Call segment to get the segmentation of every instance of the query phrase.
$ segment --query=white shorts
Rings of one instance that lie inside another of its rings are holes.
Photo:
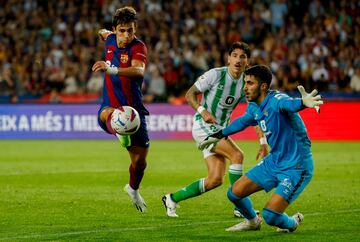
[[[192,134],[193,138],[196,142],[198,147],[200,142],[201,142],[207,137],[223,128],[219,125],[206,123],[201,119],[196,120],[196,119],[194,115],[192,130]],[[215,145],[211,145],[206,149],[202,150],[204,158],[204,159],[210,156],[216,154],[210,151],[214,146]]]

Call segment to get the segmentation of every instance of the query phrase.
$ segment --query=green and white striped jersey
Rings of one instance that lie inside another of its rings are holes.
[[[230,75],[228,67],[221,67],[219,68],[215,68],[208,71],[198,78],[195,85],[199,91],[203,93],[202,95],[201,104],[203,106],[215,117],[219,125],[223,126],[227,126],[229,122],[231,114],[237,105],[245,95],[244,92],[244,74],[241,74],[240,79],[235,79]],[[195,120],[202,120],[200,113],[195,113]]]

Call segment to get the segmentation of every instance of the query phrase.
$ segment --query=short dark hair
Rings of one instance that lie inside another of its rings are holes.
[[[135,24],[137,20],[136,11],[133,7],[127,6],[117,9],[113,17],[112,24],[113,27],[115,27],[120,24],[125,24],[135,22]]]
[[[228,53],[230,56],[232,52],[236,49],[242,49],[245,53],[247,56],[247,58],[250,58],[251,56],[251,50],[248,44],[247,44],[243,42],[234,42],[231,46],[229,50],[228,49]]]
[[[244,73],[246,75],[252,75],[261,83],[265,83],[269,86],[270,86],[272,78],[272,73],[269,67],[265,65],[257,65],[247,68]]]

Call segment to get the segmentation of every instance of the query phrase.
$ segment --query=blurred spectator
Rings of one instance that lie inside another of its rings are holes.
[[[290,64],[289,76],[286,80],[285,78],[284,86],[284,90],[288,92],[297,91],[297,86],[300,85],[304,85],[304,81],[301,76],[299,69],[296,64]]]
[[[51,103],[55,104],[60,103],[61,103],[61,99],[57,90],[56,89],[52,89],[50,93],[48,102]]]
[[[244,1],[237,0],[187,1],[142,0],[66,1],[20,0],[0,1],[0,93],[7,101],[13,92],[22,100],[21,95],[46,96],[54,96],[55,103],[61,94],[74,95],[90,93],[100,95],[103,76],[92,75],[90,69],[95,59],[100,59],[104,44],[96,35],[98,28],[111,28],[112,15],[116,9],[125,5],[132,5],[141,13],[139,21],[144,28],[136,34],[148,45],[148,61],[144,93],[154,93],[154,84],[161,85],[158,79],[163,78],[166,85],[166,90],[160,100],[176,100],[176,103],[181,103],[183,94],[205,70],[226,64],[226,52],[228,44],[236,40],[244,41],[251,45],[253,50],[252,64],[269,64],[275,74],[276,85],[286,91],[292,91],[298,83],[302,83],[307,89],[317,85],[322,91],[345,92],[350,91],[350,79],[356,76],[354,66],[360,64],[360,1],[333,1],[316,0],[302,1],[273,0],[269,1],[254,0]],[[160,76],[152,74],[156,67]],[[154,97],[153,102],[160,101]]]
[[[162,77],[158,68],[154,68],[151,73],[151,79],[147,92],[146,98],[148,98],[144,101],[149,102],[162,102],[166,101],[166,86],[164,78]]]
[[[318,62],[318,64],[317,62],[313,71],[312,77],[314,84],[314,88],[315,88],[319,91],[324,91],[328,90],[329,78],[329,74],[328,72],[322,63]]]
[[[104,75],[100,72],[92,72],[91,76],[87,84],[87,92],[92,93],[100,93],[102,89],[104,80]]]
[[[283,27],[284,27],[285,23],[285,17],[288,12],[288,8],[286,2],[285,4],[285,0],[274,0],[270,5],[271,14],[272,18],[272,24],[273,32],[276,32]]]
[[[360,92],[360,66],[357,66],[353,75],[351,78],[350,85],[351,90],[355,92]]]
[[[11,95],[10,93],[10,98],[9,102],[12,104],[15,104],[19,102],[18,97],[16,93],[12,93]]]

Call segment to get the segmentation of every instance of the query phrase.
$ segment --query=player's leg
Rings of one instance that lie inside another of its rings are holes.
[[[285,213],[284,212],[286,208],[287,208],[289,204],[284,198],[277,194],[274,194],[268,202],[263,210],[262,214],[265,221],[268,225],[275,226],[282,229],[285,229],[284,232],[291,232],[295,230],[303,219],[303,215],[299,213],[296,214],[296,216],[289,216]]]
[[[205,192],[207,186],[207,189],[211,189],[221,184],[223,179],[224,172],[225,166],[225,161],[223,157],[218,156],[214,153],[210,151],[211,149],[210,147],[202,151],[205,160],[208,167],[209,175],[206,183],[204,178],[199,179],[191,183],[185,187],[173,193],[163,196],[162,200],[167,212],[168,217],[179,217],[176,213],[176,208],[178,208],[177,202],[193,197],[197,196]],[[192,128],[192,134],[194,139],[198,144],[207,137],[210,133],[210,125],[204,123],[199,119],[194,121]]]
[[[145,167],[146,169],[147,163],[146,159],[148,152],[148,148],[135,146],[132,146],[128,148],[128,150],[131,160],[131,165],[130,163],[129,169],[130,177],[129,184],[134,190],[138,190],[141,182],[144,175]]]
[[[296,230],[296,229],[303,220],[304,216],[300,213],[296,213],[294,216],[289,216],[284,212],[291,202],[295,200],[304,189],[311,179],[312,175],[312,171],[300,170],[292,170],[278,176],[279,181],[279,185],[277,186],[275,194],[273,195],[266,205],[263,211],[263,217],[267,224],[278,227],[278,232],[292,232]]]
[[[112,128],[110,124],[111,116],[114,110],[114,108],[110,107],[105,107],[99,110],[99,124],[102,128],[104,130],[108,133],[116,135],[117,138],[119,139],[121,146],[126,147],[130,146],[131,144],[130,136],[128,135],[121,135],[116,133]]]
[[[235,182],[233,186],[229,188],[227,195],[230,201],[232,202],[245,218],[246,220],[231,227],[225,230],[228,231],[240,231],[255,230],[259,230],[261,226],[262,220],[260,216],[258,216],[252,205],[250,198],[248,196],[254,193],[263,189],[262,187],[250,180],[246,175],[241,177],[238,181]]]
[[[201,195],[203,193],[213,189],[221,185],[222,184],[226,166],[225,159],[224,157],[211,153],[207,153],[210,155],[205,157],[206,162],[208,170],[208,177],[199,179],[193,182],[179,190],[171,194],[168,194],[163,197],[163,202],[167,210],[167,215],[170,217],[177,217],[176,210],[179,206],[177,204],[178,202],[197,196]]]
[[[115,131],[111,128],[110,124],[111,116],[114,110],[114,108],[110,107],[102,107],[99,111],[98,116],[99,126],[100,124],[101,128],[108,133],[113,134],[115,134]]]
[[[225,165],[225,160],[222,156],[213,154],[205,158],[208,170],[208,175],[206,178],[202,178],[193,182],[185,187],[171,194],[171,197],[174,202],[177,203],[186,199],[200,195],[203,193],[213,189],[221,185],[223,181],[223,176],[224,178],[226,163]]]
[[[228,172],[230,183],[232,186],[242,175],[243,167],[244,153],[236,144],[230,137],[228,139],[224,139],[220,140],[217,144],[212,150],[213,153],[219,154],[225,157],[230,160],[230,164]]]
[[[229,180],[231,185],[241,177],[243,173],[243,165],[244,155],[243,151],[239,148],[233,140],[229,137],[228,139],[223,139],[217,143],[217,145],[211,150],[214,152],[218,154],[220,154],[227,158],[230,162],[228,173]],[[235,208],[233,212],[235,217],[243,218],[244,217],[241,213],[240,211]]]
[[[216,155],[212,155],[205,158],[206,166],[207,164],[208,175],[205,179],[204,182],[205,192],[209,191],[219,186],[223,183],[225,173],[226,165],[226,161],[224,157],[220,155],[214,154]]]
[[[237,181],[234,184],[229,190],[227,195],[230,201],[234,203],[237,208],[244,216],[246,220],[227,229],[227,231],[237,231],[256,230],[260,228],[262,221],[260,217],[256,213],[253,208],[250,198],[248,196],[256,192],[261,190],[270,191],[277,183],[276,177],[269,173],[267,167],[263,161],[261,161]]]
[[[144,172],[147,165],[147,160],[146,160],[148,152],[149,143],[149,139],[147,130],[146,126],[145,117],[141,117],[141,124],[139,130],[134,134],[130,136],[132,145],[129,147],[127,147],[130,157],[131,163],[129,167],[129,171],[130,175],[129,184],[126,184],[125,189],[134,203],[135,207],[141,212],[146,211],[146,204],[144,200],[141,196],[139,192],[139,187],[144,175]]]
[[[147,207],[146,203],[142,197],[139,192],[139,187],[141,182],[144,175],[144,171],[147,165],[146,158],[148,152],[148,148],[132,146],[128,149],[131,160],[131,163],[129,167],[129,171],[130,175],[129,184],[126,184],[124,189],[128,193],[136,208],[141,212],[145,212]]]

